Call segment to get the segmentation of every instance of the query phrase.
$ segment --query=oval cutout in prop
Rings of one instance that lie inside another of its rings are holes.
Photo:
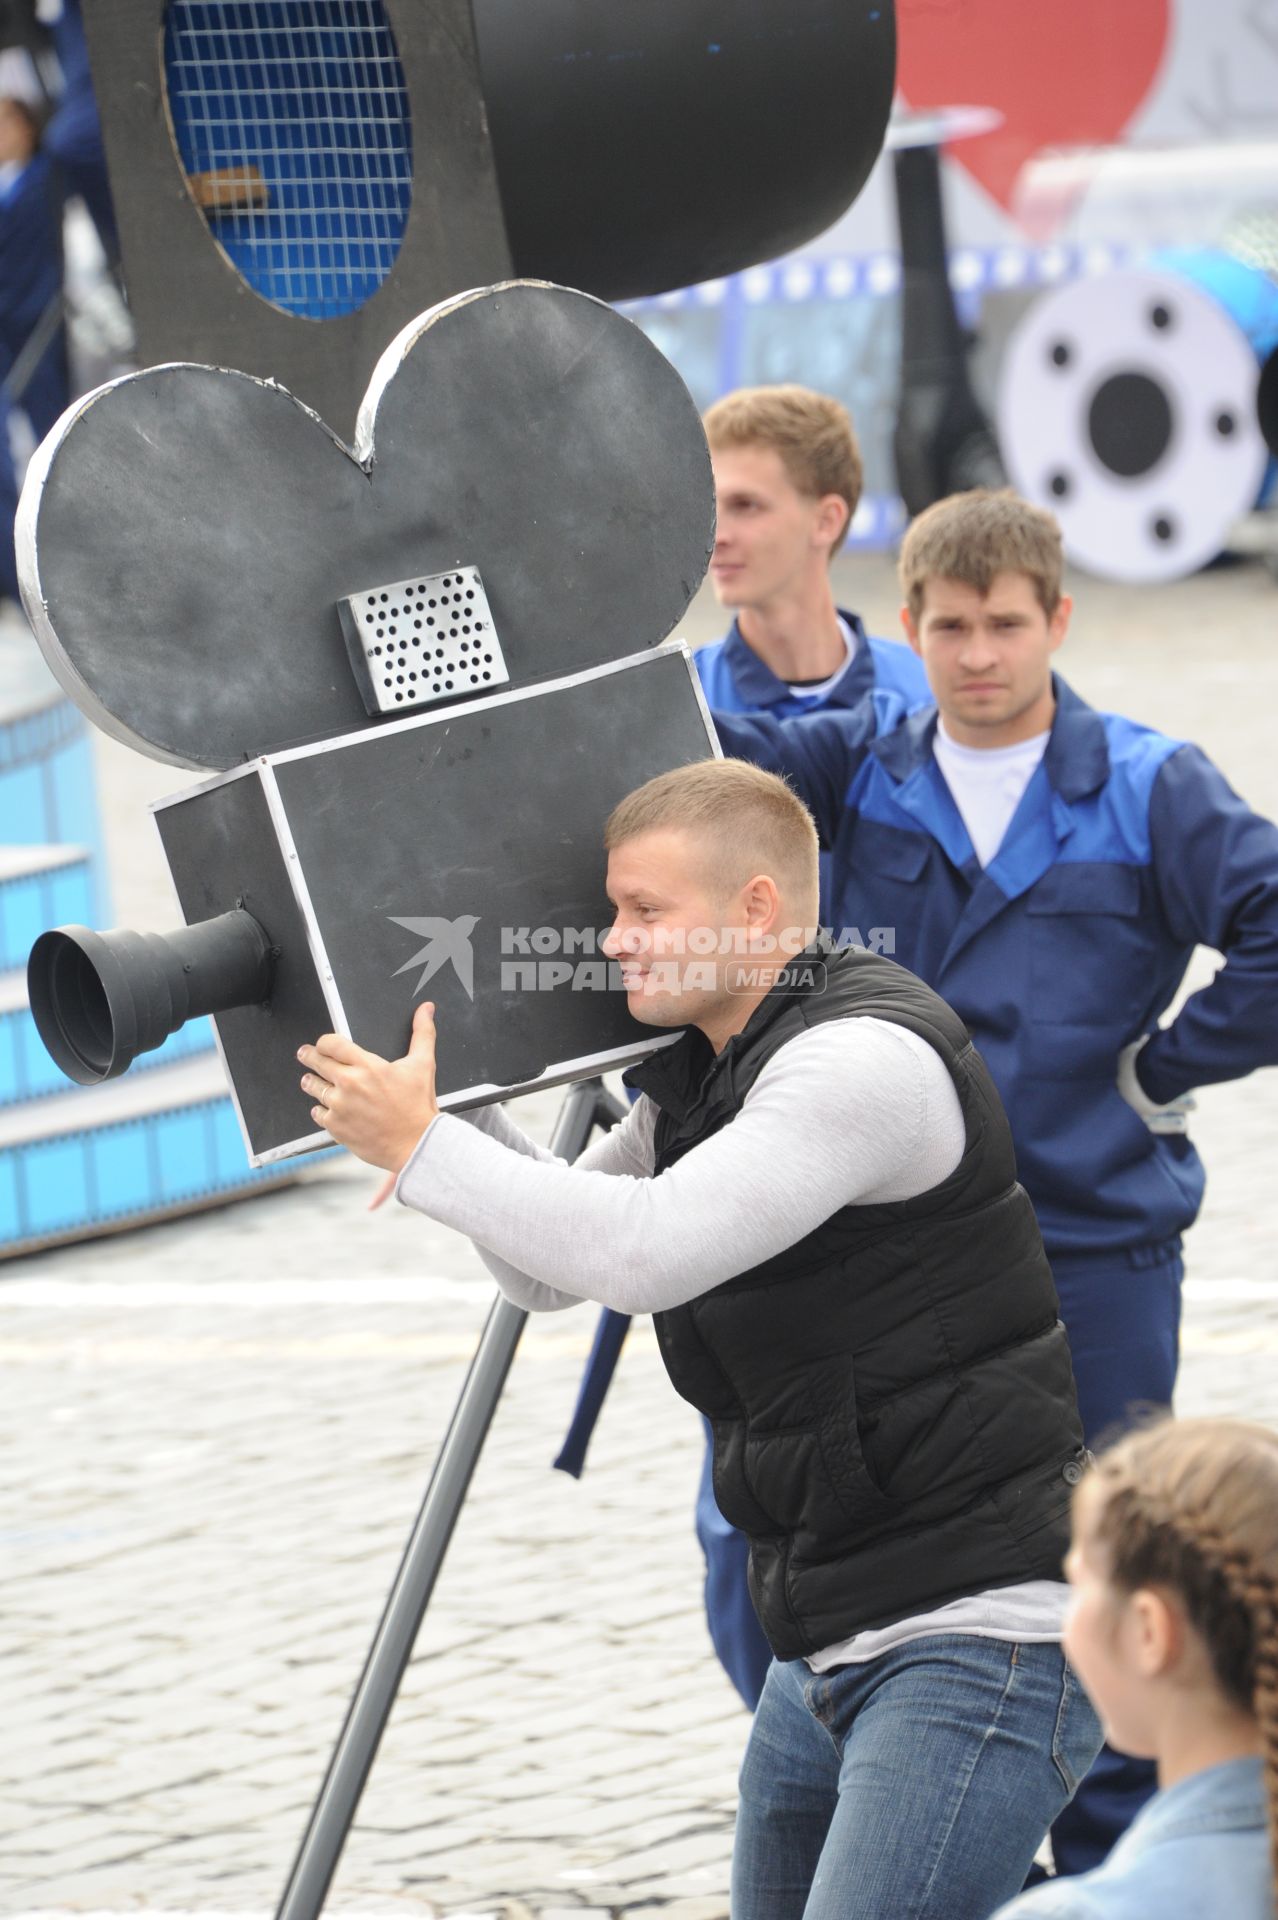
[[[218,245],[248,284],[270,304],[291,314],[322,320],[357,310],[383,285],[400,251],[411,193],[412,160],[409,98],[396,43],[380,0],[169,0],[164,27],[165,93],[173,136],[191,194]]]

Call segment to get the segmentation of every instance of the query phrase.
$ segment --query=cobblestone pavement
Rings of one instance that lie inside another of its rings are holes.
[[[401,1209],[363,1210],[375,1178],[350,1161],[312,1172],[295,1188],[181,1222],[0,1268],[0,1556],[0,1912],[269,1913],[275,1907],[492,1293],[469,1246]],[[334,1913],[723,1919],[735,1776],[747,1720],[711,1657],[700,1614],[698,1557],[690,1520],[700,1450],[696,1420],[668,1388],[648,1325],[635,1327],[582,1483],[549,1472],[593,1326],[591,1312],[534,1323],[528,1330],[329,1901]],[[1278,760],[1271,743],[1278,677],[1278,592],[1261,567],[1248,564],[1152,594],[1081,584],[1084,623],[1064,665],[1087,695],[1200,739],[1255,804],[1278,812]],[[1273,1260],[1278,1074],[1202,1094],[1195,1127],[1213,1175],[1209,1203],[1191,1244],[1181,1408],[1272,1416],[1278,1309]],[[110,751],[104,755],[120,917],[162,926],[172,915],[139,801],[181,778]],[[889,632],[894,596],[885,563],[849,562],[844,594]],[[526,1102],[528,1124],[546,1137],[560,1096]],[[713,631],[714,611],[699,606],[691,631]]]

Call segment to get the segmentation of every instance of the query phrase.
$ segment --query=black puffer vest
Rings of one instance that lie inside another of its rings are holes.
[[[695,1028],[626,1076],[657,1103],[656,1175],[732,1120],[766,1062],[792,1037],[826,1021],[873,1016],[910,1028],[941,1054],[959,1095],[966,1127],[965,1156],[948,1179],[907,1203],[842,1208],[792,1248],[655,1320],[661,1351],[675,1388],[713,1424],[715,1494],[725,1518],[749,1537],[751,1597],[776,1656],[791,1659],[976,1591],[1039,1578],[1059,1578],[1067,1544],[1069,1499],[1085,1460],[1069,1350],[1035,1216],[1016,1178],[1012,1140],[998,1095],[959,1018],[934,992],[896,963],[861,950],[817,945],[791,969],[795,980],[815,966],[813,984],[776,988],[717,1057]]]

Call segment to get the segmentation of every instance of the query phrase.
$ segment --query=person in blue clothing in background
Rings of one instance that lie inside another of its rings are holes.
[[[709,573],[717,600],[735,614],[728,635],[693,655],[710,707],[783,718],[826,709],[854,708],[873,692],[893,696],[890,713],[928,701],[927,675],[907,645],[868,636],[857,613],[837,607],[831,585],[830,563],[843,546],[862,491],[862,460],[850,417],[838,400],[801,386],[790,384],[734,390],[710,407],[704,418],[716,489],[716,535]],[[747,1541],[722,1518],[714,1498],[708,1444],[696,1504],[696,1530],[706,1561],[705,1615],[716,1654],[747,1706],[756,1707],[772,1656],[746,1587]],[[577,1473],[628,1323],[625,1317],[606,1309],[601,1318],[569,1438],[556,1464]],[[831,920],[829,855],[821,855],[821,918]]]
[[[8,96],[0,98],[0,381],[5,382],[8,403],[21,406],[28,415],[37,440],[44,437],[69,402],[66,340],[59,313],[63,268],[62,235],[63,194],[57,162],[41,142],[39,118],[26,100]],[[43,321],[48,332],[47,342],[26,373],[20,394],[9,391],[13,366]]]
[[[876,687],[892,690],[912,706],[929,699],[925,675],[908,647],[867,636],[857,613],[836,607],[829,565],[843,545],[862,490],[862,463],[849,415],[835,399],[797,385],[739,389],[714,404],[703,418],[714,470],[717,521],[709,575],[719,603],[735,613],[726,638],[699,650],[694,659],[710,706],[728,712],[764,712],[780,719],[824,707],[851,707]]]
[[[786,775],[812,810],[833,859],[833,924],[895,928],[895,958],[942,994],[960,1014],[988,1065],[1010,1117],[1020,1176],[1038,1212],[1071,1342],[1085,1432],[1093,1444],[1130,1422],[1134,1409],[1170,1405],[1177,1368],[1182,1279],[1181,1236],[1198,1215],[1206,1175],[1186,1129],[1191,1089],[1278,1063],[1278,828],[1249,809],[1199,748],[1088,705],[1051,671],[1071,617],[1056,520],[1008,492],[977,491],[940,501],[911,524],[900,556],[906,634],[926,669],[935,702],[887,728],[869,706],[784,720],[716,714],[724,750]],[[1094,1868],[1154,1789],[1152,1767],[1106,1749],[1052,1833],[1058,1873]],[[1198,943],[1223,954],[1223,968],[1161,1026]]]
[[[118,248],[101,133],[78,0],[64,0],[44,10],[62,71],[62,92],[48,119],[26,97],[0,96],[0,598],[19,599],[12,533],[20,476],[15,472],[9,426],[14,409],[25,415],[36,443],[45,437],[70,402],[72,388],[63,305],[63,217],[68,196],[81,195],[98,230],[108,262],[114,261]]]

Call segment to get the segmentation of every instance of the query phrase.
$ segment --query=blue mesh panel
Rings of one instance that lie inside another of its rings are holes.
[[[165,27],[165,71],[171,117],[179,155],[188,174],[253,166],[267,189],[265,206],[206,212],[211,232],[247,282],[269,302],[291,313],[322,319],[356,310],[383,283],[399,251],[412,187],[408,96],[399,56],[380,0],[170,0]]]

